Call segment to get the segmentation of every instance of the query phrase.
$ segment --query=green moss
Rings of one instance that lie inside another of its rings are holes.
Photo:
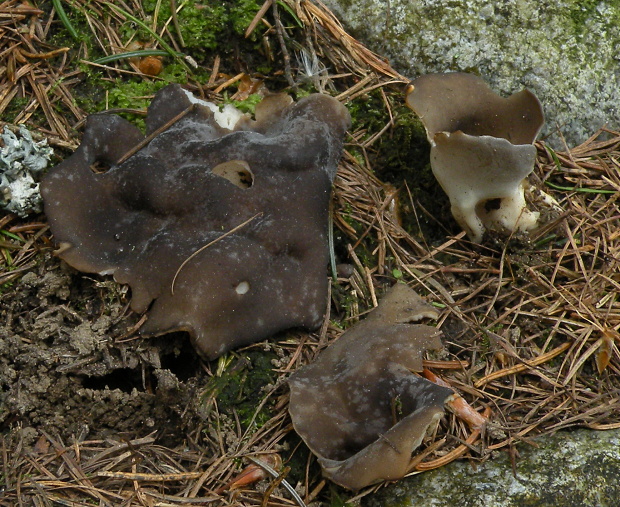
[[[599,10],[599,9],[603,3],[599,0],[578,0],[572,5],[567,14],[573,26],[574,32],[579,35],[583,35],[588,29],[588,24],[593,20],[599,20],[604,23],[617,24],[620,22],[620,11],[611,11],[611,18],[604,18],[604,16]]]
[[[181,51],[199,64],[195,70],[181,62],[173,62],[171,57],[165,57],[163,72],[155,79],[124,74],[116,79],[110,79],[110,74],[98,68],[84,64],[78,64],[82,72],[82,84],[71,87],[75,105],[87,114],[91,114],[113,108],[126,109],[145,109],[156,92],[168,83],[206,82],[210,75],[210,65],[216,52],[222,57],[221,72],[239,72],[239,63],[248,68],[256,68],[255,64],[261,64],[263,72],[269,73],[272,69],[258,49],[259,30],[247,40],[243,33],[262,5],[262,1],[252,0],[210,0],[200,1],[190,0],[176,3],[180,8],[177,17],[184,44]],[[77,3],[63,2],[69,23],[78,35],[77,42],[65,24],[59,21],[53,23],[48,40],[52,45],[71,47],[71,58],[79,59],[86,55],[89,61],[105,56],[96,41],[86,17],[102,17],[91,11],[89,2]],[[145,0],[142,4],[142,11],[131,11],[132,15],[144,22],[146,26],[153,27],[155,19],[156,31],[160,34],[165,24],[175,40],[181,42],[171,20],[170,1]],[[118,32],[123,42],[131,40],[141,41],[149,44],[153,42],[153,35],[130,20],[118,27]],[[26,99],[15,98],[5,113],[6,119],[11,121],[21,112],[27,103]],[[237,105],[242,111],[253,112],[259,96],[254,95]],[[134,123],[144,129],[144,118],[143,114],[121,113],[123,117]],[[71,116],[71,111],[59,110],[60,114]],[[121,62],[120,68],[129,69],[129,64]],[[42,8],[51,9],[51,4],[44,4]],[[164,33],[163,38],[170,44],[169,37]],[[58,108],[63,109],[63,105],[58,101]],[[244,61],[240,62],[239,55],[243,55]],[[104,17],[112,14],[104,11]],[[45,118],[41,118],[41,123],[45,123]],[[233,53],[236,58],[229,58]]]
[[[260,8],[259,4],[254,0],[219,1],[215,0],[208,0],[201,2],[192,1],[185,3],[177,15],[180,30],[185,46],[185,50],[192,52],[196,56],[203,55],[208,51],[214,51],[230,41],[232,36],[243,37],[245,30]],[[157,24],[160,30],[171,15],[170,2],[161,2],[157,13],[155,11],[157,7],[157,0],[145,0],[142,5],[145,12],[151,19],[157,14]],[[144,37],[148,38],[148,34],[140,34]]]
[[[386,124],[389,120],[389,116],[384,103],[380,90],[376,90],[365,94],[345,104],[352,118],[352,124],[351,131],[354,132],[362,129],[366,130],[369,136],[383,129]]]
[[[222,413],[232,415],[234,411],[239,418],[244,430],[251,424],[259,428],[270,419],[270,405],[266,404],[256,415],[257,407],[265,395],[263,391],[264,387],[275,382],[276,378],[271,362],[277,356],[273,353],[269,353],[261,350],[248,352],[240,356],[231,356],[227,359],[238,358],[236,360],[226,361],[227,366],[220,376],[215,376],[210,380],[203,393],[203,404],[208,406],[210,399],[217,398],[218,410]]]
[[[85,79],[81,86],[74,89],[74,98],[77,106],[88,114],[104,111],[108,109],[127,109],[146,110],[151,101],[154,94],[170,83],[187,83],[188,77],[185,67],[178,63],[165,63],[164,68],[158,79],[150,79],[139,76],[125,77],[120,77],[114,80],[104,79],[102,73],[91,68],[84,69]],[[118,113],[123,117],[140,128],[145,129],[144,114],[129,113]]]
[[[256,105],[261,101],[263,97],[258,94],[251,94],[245,99],[241,101],[235,101],[225,96],[223,102],[225,104],[231,104],[244,113],[247,113],[253,115],[255,111]]]
[[[63,1],[62,5],[66,14],[67,20],[75,33],[75,37],[71,32],[70,29],[59,21],[54,25],[50,36],[47,41],[54,46],[76,48],[85,43],[89,49],[93,49],[92,40],[92,32],[86,18],[86,13],[96,18],[99,16],[86,8],[83,9],[75,7],[68,2]]]
[[[339,487],[332,483],[330,483],[329,488],[330,498],[329,507],[347,507],[351,505],[348,501],[350,494],[343,489]]]
[[[430,163],[430,148],[423,125],[417,116],[405,106],[398,106],[394,109],[395,119],[395,126],[379,139],[374,163],[379,177],[383,180],[389,182],[397,188],[401,188],[400,196],[401,216],[404,228],[415,237],[423,236],[431,241],[440,236],[443,237],[445,233],[431,217],[444,224],[453,224],[448,199],[433,174]],[[419,208],[415,214],[408,194],[410,192],[414,205],[420,205],[428,214]]]
[[[457,231],[458,229],[452,218],[448,199],[433,175],[430,165],[430,146],[427,140],[424,126],[416,115],[404,105],[404,94],[399,91],[391,91],[387,96],[394,119],[394,125],[382,134],[365,153],[379,179],[400,188],[400,210],[404,228],[415,237],[424,237],[431,240],[443,238],[446,233],[437,225],[437,221],[445,224],[452,224]],[[364,130],[366,139],[380,132],[391,120],[385,105],[385,99],[378,90],[347,104],[353,123],[352,132]],[[415,205],[420,204],[428,214],[419,209],[414,213],[408,193],[410,193]],[[355,155],[355,149],[348,150]],[[353,222],[351,226],[358,230]]]
[[[155,81],[146,81],[140,82],[118,79],[106,86],[108,92],[105,98],[105,103],[99,103],[98,111],[102,111],[107,109],[129,109],[146,110],[151,100],[151,96],[167,83],[163,82]],[[132,113],[117,113],[134,124],[144,131],[145,129],[145,120],[143,115]]]
[[[230,5],[229,13],[229,17],[232,22],[232,31],[238,35],[243,35],[251,22],[262,5],[263,1],[259,3],[254,0],[237,0]],[[256,32],[254,32],[252,37],[256,37]]]
[[[145,109],[151,101],[149,96],[159,90],[166,83],[158,82],[136,82],[120,80],[116,80],[113,85],[108,91],[108,106],[111,108],[122,108]]]
[[[376,256],[371,252],[375,251],[377,244],[375,236],[371,234],[367,234],[357,246],[355,250],[357,256],[362,264],[366,266],[372,266],[376,264]],[[351,238],[339,229],[334,228],[334,251],[336,256],[337,262],[341,262],[337,259],[349,259],[347,247],[351,242]],[[355,230],[355,237],[359,238],[367,231],[368,226],[359,222],[352,217],[346,207],[339,210],[340,216],[349,226]]]
[[[91,66],[81,65],[85,79],[81,86],[74,88],[76,105],[89,114],[113,108],[128,109],[145,109],[156,92],[168,83],[186,84],[190,78],[197,82],[205,82],[209,79],[208,62],[216,50],[222,57],[222,71],[227,72],[226,68],[232,60],[224,56],[239,47],[248,58],[254,58],[256,43],[243,38],[243,33],[261,6],[254,0],[219,1],[209,0],[205,2],[190,1],[185,3],[179,3],[182,7],[178,13],[179,26],[185,45],[182,49],[183,53],[192,57],[200,65],[188,75],[188,67],[179,62],[172,62],[171,58],[165,57],[163,72],[155,79],[125,75],[113,80],[108,79],[105,72]],[[148,26],[152,26],[156,17],[158,32],[170,18],[170,2],[160,2],[159,9],[157,0],[147,0],[141,4],[145,13],[131,12]],[[86,7],[66,9],[75,29],[84,34],[82,47],[87,48],[90,61],[102,55],[97,45],[93,45],[93,36],[85,20]],[[129,20],[119,28],[120,37],[127,42],[131,39],[152,43],[152,35]],[[75,46],[67,30],[59,22],[55,27],[56,42],[62,45]],[[253,95],[244,101],[234,104],[244,111],[253,112],[259,96]],[[144,129],[144,115],[123,112],[120,115]],[[173,24],[169,23],[168,28],[178,42]],[[15,115],[24,106],[16,102]]]
[[[200,51],[213,50],[217,48],[218,37],[226,28],[227,10],[222,2],[209,1],[202,4],[189,1],[179,12],[177,16],[181,33],[187,49]],[[161,2],[159,12],[157,13],[158,29],[168,20],[171,14],[169,2]],[[153,17],[158,3],[156,0],[147,0],[142,3],[147,16]]]
[[[23,110],[27,106],[30,101],[30,99],[26,97],[15,96],[9,103],[3,114],[3,120],[9,123],[14,123],[16,118]]]

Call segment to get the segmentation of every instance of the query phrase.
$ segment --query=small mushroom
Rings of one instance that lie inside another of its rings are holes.
[[[292,327],[316,328],[321,324],[327,293],[327,232],[330,191],[350,117],[345,107],[333,98],[315,93],[295,103],[286,95],[267,96],[256,108],[256,121],[229,105],[222,108],[199,100],[176,85],[168,85],[157,94],[148,110],[146,139],[138,129],[118,116],[102,114],[89,117],[82,143],[74,154],[48,173],[41,186],[46,213],[62,259],[79,270],[113,275],[118,282],[129,284],[132,290],[131,308],[140,313],[148,311],[148,319],[140,331],[148,337],[175,331],[187,331],[201,356],[213,359],[231,348],[255,342]]]
[[[426,349],[441,349],[440,332],[434,327],[413,323],[423,318],[437,318],[437,311],[404,284],[396,284],[365,319],[345,332],[337,341],[320,354],[317,360],[294,373],[289,380],[291,393],[289,409],[294,427],[313,453],[317,455],[325,476],[340,485],[355,490],[382,480],[396,480],[407,473],[413,450],[418,447],[426,436],[434,431],[444,411],[444,405],[453,394],[452,390],[435,384],[413,373],[423,371],[422,355]]]
[[[544,122],[542,107],[534,94],[527,90],[503,98],[493,92],[481,78],[467,73],[426,74],[413,81],[408,90],[406,99],[408,106],[416,112],[424,124],[431,144],[431,164],[434,175],[450,199],[453,216],[472,241],[480,242],[486,229],[529,230],[536,226],[539,214],[527,209],[524,194],[524,183],[527,176],[533,171],[536,153],[533,143]]]

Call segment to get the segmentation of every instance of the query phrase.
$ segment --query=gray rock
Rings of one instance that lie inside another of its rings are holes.
[[[516,460],[516,478],[507,453],[500,453],[475,469],[466,461],[455,462],[443,468],[408,478],[387,487],[366,501],[365,507],[456,507],[480,506],[491,507],[570,507],[611,507],[620,505],[620,430],[608,431],[577,430],[572,432],[560,432],[554,435],[536,439],[539,448],[522,444],[519,448],[520,457]]]
[[[558,126],[570,146],[583,141],[606,123],[611,128],[620,128],[620,3],[615,0],[505,0],[501,2],[489,0],[324,0],[349,31],[371,49],[389,58],[395,68],[412,79],[422,74],[434,72],[462,71],[480,74],[495,91],[507,95],[528,87],[543,103],[548,123],[542,135],[551,134],[551,144],[564,148],[557,133]]]

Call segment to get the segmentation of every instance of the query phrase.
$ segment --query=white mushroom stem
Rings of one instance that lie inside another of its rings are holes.
[[[536,153],[536,149],[532,144],[514,145],[505,139],[488,136],[471,136],[458,131],[453,133],[439,132],[432,137],[431,162],[433,173],[450,199],[453,216],[474,242],[480,242],[486,229],[529,230],[536,226],[539,214],[527,210],[524,195],[523,181],[533,171]]]

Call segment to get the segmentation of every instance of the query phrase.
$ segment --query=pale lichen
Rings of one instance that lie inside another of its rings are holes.
[[[619,474],[620,470],[620,433],[616,431],[595,431],[583,429],[572,432],[561,432],[536,439],[534,445],[519,444],[519,457],[513,463],[506,452],[474,467],[468,461],[457,461],[439,469],[403,480],[384,489],[366,502],[366,507],[411,507],[421,505],[432,507],[448,507],[456,505],[483,505],[487,507],[500,507],[547,506],[558,505],[588,507],[615,506],[620,492]]]
[[[2,143],[0,150],[0,207],[23,218],[32,213],[38,213],[42,211],[42,204],[38,181],[42,172],[47,166],[53,151],[47,144],[47,140],[34,141],[29,131],[22,124],[17,135],[6,126],[0,136]]]

